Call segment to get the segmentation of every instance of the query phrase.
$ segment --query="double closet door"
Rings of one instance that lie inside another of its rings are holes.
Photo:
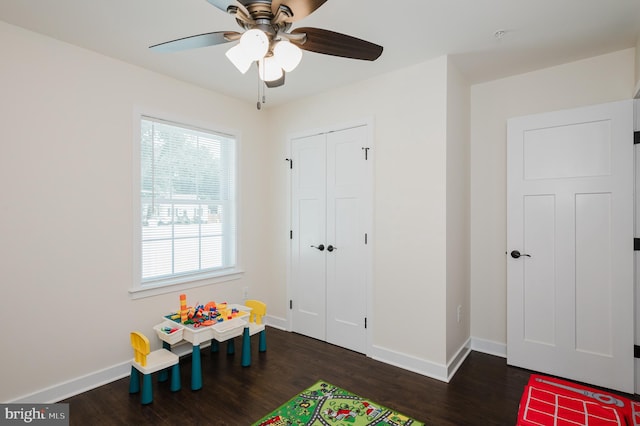
[[[369,291],[371,247],[372,205],[372,162],[368,142],[368,126],[358,127],[293,139],[291,144],[292,178],[291,288],[292,328],[295,332],[359,352],[366,353],[367,304]]]

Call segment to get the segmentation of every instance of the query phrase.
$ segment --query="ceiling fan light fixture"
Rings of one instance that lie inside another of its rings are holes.
[[[259,77],[262,81],[266,81],[268,82],[277,80],[283,77],[283,69],[272,55],[261,59],[258,62],[258,69]]]
[[[297,46],[287,40],[280,40],[275,46],[273,50],[274,57],[277,62],[285,72],[291,72],[297,67],[301,60],[302,56],[302,50]]]
[[[247,72],[253,62],[253,60],[247,56],[243,48],[238,44],[237,44],[226,52],[225,54],[232,64],[243,74]]]
[[[269,40],[266,34],[261,30],[255,28],[247,31],[242,34],[239,45],[244,51],[246,56],[253,61],[259,60],[265,56],[269,48]]]
[[[324,29],[308,27],[297,27],[289,32],[292,24],[309,15],[328,0],[207,0],[211,4],[222,11],[235,16],[236,23],[242,28],[243,32],[233,31],[218,31],[185,37],[154,45],[149,48],[159,51],[169,52],[218,45],[231,42],[239,42],[226,52],[226,56],[243,75],[247,72],[253,62],[257,62],[259,77],[266,84],[259,84],[260,88],[273,88],[283,86],[286,73],[292,71],[299,65],[304,50],[322,54],[352,59],[375,61],[382,53],[383,47],[358,38]]]

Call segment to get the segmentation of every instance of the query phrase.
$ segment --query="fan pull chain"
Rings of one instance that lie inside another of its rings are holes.
[[[260,83],[261,81],[258,75],[258,100],[256,105],[258,110],[261,110],[261,85]]]
[[[261,69],[258,65],[258,100],[256,105],[258,110],[261,110],[262,105],[266,103],[266,91],[264,82],[260,77],[259,73],[262,71],[263,73],[263,78],[264,76],[264,69]]]

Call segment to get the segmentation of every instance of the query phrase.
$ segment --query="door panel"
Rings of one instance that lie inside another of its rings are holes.
[[[509,364],[626,392],[633,392],[633,158],[632,103],[626,101],[511,119],[508,124],[507,251],[518,250],[532,257],[507,258],[508,293],[507,358]]]
[[[555,252],[555,243],[556,237],[555,227],[556,219],[555,214],[556,208],[554,195],[524,196],[524,239],[527,250],[536,253],[536,257],[528,258],[524,266],[524,310],[523,314],[524,328],[524,337],[526,341],[549,345],[556,345],[556,319],[554,315],[548,315],[549,312],[555,312],[556,299],[555,294],[556,281]]]
[[[556,126],[549,128],[529,129],[524,133],[524,161],[525,179],[536,179],[609,175],[611,166],[611,122],[607,120],[584,123]],[[577,161],[575,152],[580,152],[579,161]]]
[[[365,126],[327,134],[327,156],[333,160],[327,162],[327,220],[328,242],[338,248],[327,254],[329,276],[327,282],[327,341],[331,343],[363,353],[366,345],[365,321],[366,313],[366,248],[364,243],[369,205],[366,201],[367,175],[367,163],[363,149],[366,141]]]
[[[326,290],[325,279],[326,261],[325,252],[311,246],[326,245],[326,208],[326,193],[324,137],[316,136],[295,140],[291,148],[295,166],[292,171],[292,226],[295,237],[292,242],[292,267],[293,331],[321,340],[326,339]]]
[[[611,244],[611,217],[612,205],[610,192],[599,194],[576,194],[575,224],[576,234],[576,298],[575,302],[576,310],[576,351],[595,354],[602,356],[613,356],[612,340],[601,338],[603,336],[611,336],[616,332],[612,328],[611,315],[613,307],[611,298],[612,290],[611,258],[613,254]]]

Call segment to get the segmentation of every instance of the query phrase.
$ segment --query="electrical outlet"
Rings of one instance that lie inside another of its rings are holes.
[[[248,291],[249,291],[248,287],[244,287],[242,291],[243,296],[243,300],[244,299],[246,300],[248,297]]]
[[[457,310],[457,322],[460,323],[462,314],[462,305],[458,305]]]

